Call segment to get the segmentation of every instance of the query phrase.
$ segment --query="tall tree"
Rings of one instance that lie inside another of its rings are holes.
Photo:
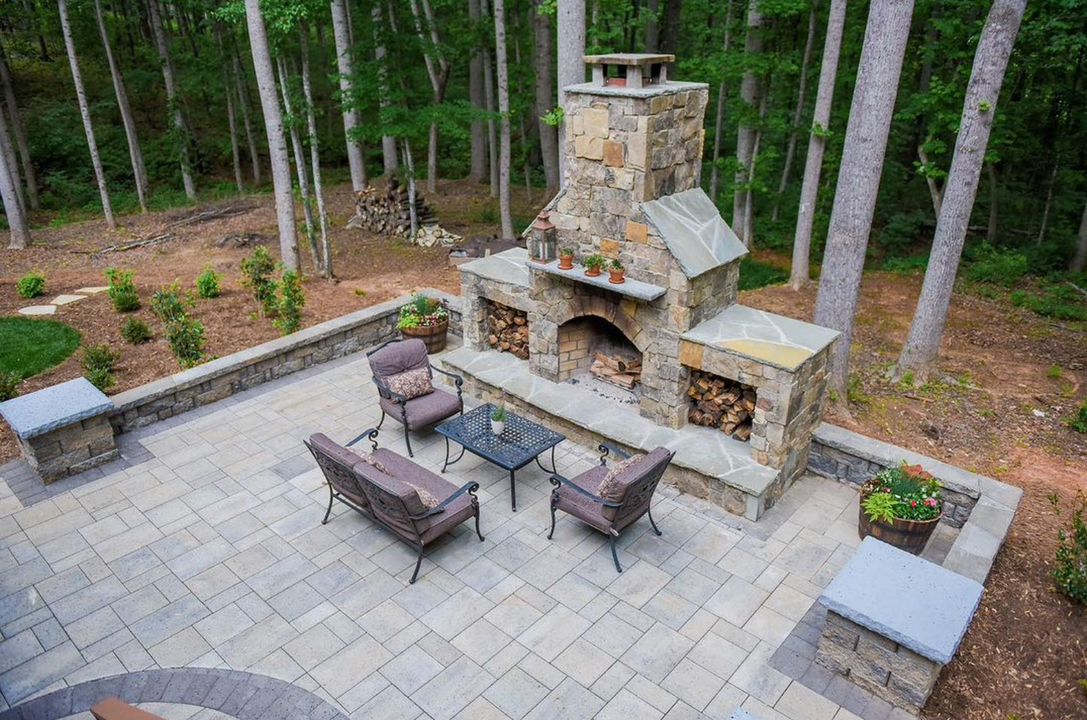
[[[304,152],[298,126],[300,122],[293,109],[293,103],[291,98],[290,79],[284,55],[280,54],[276,60],[280,90],[283,102],[284,118],[290,137],[295,163],[296,174],[303,213],[305,233],[315,272],[320,272],[321,266],[318,243],[316,238],[309,182]]]
[[[384,111],[391,105],[390,96],[389,70],[387,60],[387,49],[385,43],[386,30],[384,25],[381,6],[380,2],[374,2],[371,11],[375,46],[374,51],[375,62],[379,79],[379,106]],[[384,171],[385,175],[390,175],[396,172],[398,165],[396,139],[392,135],[382,134],[382,154]],[[390,24],[395,20],[392,14],[392,7],[390,4]]]
[[[248,85],[242,68],[238,51],[236,47],[231,52],[233,70],[232,77],[241,114],[249,152],[254,185],[259,186],[262,182],[262,175],[260,157],[249,111],[249,100]]]
[[[994,0],[978,43],[963,106],[956,143],[921,293],[907,339],[898,362],[898,373],[911,370],[924,376],[934,365],[945,325],[954,282],[979,183],[989,137],[1006,69],[1025,9],[1026,0]]]
[[[795,157],[800,124],[805,104],[808,73],[816,32],[818,0],[813,0],[809,11],[807,35],[801,63],[797,89],[797,98],[790,127],[785,157],[778,189],[772,212],[772,219],[775,223],[779,217],[780,204],[788,184]]]
[[[346,139],[347,152],[353,189],[356,193],[364,190],[368,184],[363,154],[355,134],[355,129],[359,124],[359,115],[355,105],[353,85],[354,66],[352,56],[353,52],[348,18],[344,0],[331,0],[331,12],[336,53],[336,66],[341,99],[343,122]]]
[[[585,78],[584,60],[586,41],[586,21],[584,0],[557,0],[557,33],[558,41],[557,62],[558,98],[560,107],[565,109],[567,103],[563,89],[568,86],[583,83]],[[565,186],[566,153],[560,149],[559,155],[560,165],[560,182]],[[558,126],[558,136],[560,143],[565,144],[565,122]]]
[[[501,135],[499,149],[499,199],[502,235],[505,239],[514,237],[510,206],[510,134],[509,103],[509,82],[506,46],[506,32],[504,0],[494,0],[495,45],[498,99],[498,109],[501,119]]]
[[[125,88],[124,82],[117,63],[114,57],[109,36],[102,12],[100,0],[94,0],[96,22],[109,68],[117,102],[125,132],[138,200],[142,212],[147,212],[148,177],[138,139],[135,123]]]
[[[220,57],[226,107],[231,148],[232,163],[236,185],[239,193],[244,193],[244,185],[241,167],[240,150],[235,108],[235,95],[234,82],[231,76],[231,66],[223,45],[221,23],[216,22],[214,29],[214,34]]]
[[[719,163],[721,152],[724,119],[727,93],[726,77],[723,72],[718,88],[718,93],[714,127],[714,135],[709,196],[715,203],[717,199],[719,186]],[[724,32],[723,55],[727,60],[731,42],[734,5],[734,0],[726,0],[727,7]]]
[[[30,235],[23,206],[18,195],[18,180],[10,171],[11,164],[7,158],[0,158],[0,199],[2,199],[6,220],[9,227],[9,249],[25,249],[30,243]],[[6,136],[8,132],[7,122],[0,111],[0,136]]]
[[[762,29],[763,17],[758,5],[759,0],[750,0],[747,13],[745,41],[745,69],[741,84],[740,96],[742,101],[739,120],[736,151],[737,169],[735,177],[732,229],[742,240],[751,236],[745,229],[745,221],[749,183],[749,179],[753,177],[752,168],[755,141],[758,128],[756,123],[762,90],[759,72],[753,65],[757,55],[762,53]]]
[[[79,66],[68,14],[67,0],[58,0],[60,23],[83,125],[107,225],[111,231],[116,228],[105,175],[94,133],[89,107]]]
[[[1087,203],[1085,203],[1083,212],[1079,226],[1076,249],[1075,253],[1069,267],[1072,272],[1083,272],[1087,267]]]
[[[290,172],[290,164],[282,115],[277,96],[273,64],[270,54],[266,29],[260,6],[260,0],[244,0],[252,56],[265,124],[271,165],[282,261],[287,269],[299,270],[299,263],[295,222],[295,213]]]
[[[186,195],[190,201],[195,202],[197,198],[193,177],[189,148],[189,132],[178,94],[175,71],[169,46],[169,40],[162,21],[159,4],[159,0],[148,0],[147,4],[156,48],[159,54],[165,87],[178,149],[183,184]]]
[[[11,128],[22,165],[26,197],[31,209],[37,210],[40,206],[36,176],[29,150],[26,134],[14,89],[14,84],[10,73],[4,48],[0,44],[0,83],[2,83],[6,106],[10,120]]]
[[[421,19],[417,0],[410,0],[410,8],[414,19],[417,36],[424,49],[424,62],[432,89],[432,100],[435,106],[432,112],[439,112],[438,107],[443,103],[452,65],[441,51],[441,44],[433,12],[429,0],[421,0],[424,16]],[[428,137],[427,190],[432,194],[436,193],[437,165],[439,130],[436,117],[431,118]],[[424,21],[426,28],[424,33]]]
[[[543,118],[554,108],[551,41],[551,18],[544,8],[544,0],[534,0],[531,10],[534,30],[533,63],[535,70],[535,107],[545,179],[549,195],[554,193],[559,189],[559,154],[558,139],[555,127]]]
[[[846,14],[847,0],[831,0],[815,107],[806,159],[795,234],[790,277],[790,285],[796,291],[809,283],[810,263],[810,251],[816,204],[829,123]]]
[[[485,109],[483,52],[478,42],[473,42],[470,54],[469,67],[469,101],[477,115],[472,118],[470,128],[470,170],[469,179],[473,182],[481,183],[488,175],[487,146],[487,137],[485,123],[479,116]],[[481,17],[480,0],[468,0],[468,16],[474,30],[478,27]]]
[[[913,0],[872,0],[862,48],[856,85],[853,96],[829,229],[814,317],[816,323],[840,332],[831,366],[831,388],[844,398],[854,319],[864,263],[907,40],[913,8]]]
[[[324,199],[318,139],[309,61],[308,24],[303,20],[299,28],[303,92],[305,105],[313,182],[321,240],[320,265],[319,269],[323,277],[330,280],[333,276],[332,269],[331,243],[328,219]]]

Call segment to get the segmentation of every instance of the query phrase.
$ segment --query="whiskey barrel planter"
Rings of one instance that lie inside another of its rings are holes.
[[[889,523],[881,520],[871,521],[861,505],[859,513],[859,535],[862,540],[866,537],[871,536],[914,555],[920,555],[940,521],[943,514],[929,520],[908,520],[896,518]]]
[[[429,355],[446,350],[447,341],[448,321],[447,319],[433,325],[401,328],[401,334],[405,339],[416,338],[423,340]]]

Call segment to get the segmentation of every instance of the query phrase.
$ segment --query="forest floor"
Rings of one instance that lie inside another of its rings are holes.
[[[1002,301],[963,292],[954,295],[938,375],[916,388],[890,382],[889,372],[905,337],[920,288],[921,274],[866,273],[858,312],[849,396],[827,409],[827,420],[1021,487],[1025,493],[1011,531],[988,580],[982,606],[955,660],[944,672],[924,713],[931,720],[1006,720],[1010,714],[1026,720],[1069,720],[1087,717],[1087,693],[1077,682],[1087,678],[1087,611],[1055,592],[1049,579],[1059,523],[1047,497],[1055,492],[1067,506],[1078,490],[1087,490],[1087,439],[1066,426],[1064,420],[1084,398],[1087,381],[1087,328],[1082,324],[1053,321]],[[253,248],[218,247],[218,241],[233,233],[277,234],[271,195],[255,195],[214,205],[244,207],[242,214],[171,229],[166,225],[194,214],[191,208],[121,218],[122,229],[110,233],[100,220],[34,231],[34,247],[25,252],[0,254],[0,316],[84,286],[105,285],[104,268],[134,269],[144,305],[137,313],[157,334],[152,342],[137,346],[125,344],[118,333],[124,317],[114,313],[105,294],[59,308],[54,318],[77,328],[88,343],[107,342],[122,353],[111,394],[178,371],[149,307],[150,292],[179,278],[187,288],[207,264],[224,275],[222,297],[199,301],[194,314],[205,324],[209,354],[222,356],[279,336],[270,321],[253,317],[254,301],[238,283],[240,262]],[[405,241],[343,228],[354,207],[349,186],[327,190],[338,282],[308,281],[303,324],[310,325],[428,286],[459,293],[459,273],[447,266],[445,249],[408,246]],[[429,198],[446,230],[467,236],[497,234],[497,204],[482,186],[450,181],[439,183],[439,194]],[[816,290],[795,293],[783,285],[741,292],[741,303],[810,321]],[[59,365],[22,383],[23,393],[81,375],[78,352]],[[15,294],[14,281],[29,269],[45,272],[47,295],[29,302]],[[158,235],[168,230],[174,236],[162,245],[101,255],[91,253],[111,244]],[[544,199],[540,190],[531,204],[522,188],[514,188],[514,226],[525,226]],[[0,461],[18,452],[5,424],[0,430]],[[788,259],[758,252],[759,261],[787,266]]]

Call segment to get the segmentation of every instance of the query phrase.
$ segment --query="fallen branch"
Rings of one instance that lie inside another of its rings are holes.
[[[203,211],[182,219],[167,224],[165,228],[176,228],[216,219],[237,216],[249,211],[251,207],[247,205],[234,205],[226,207],[214,208]]]
[[[1066,281],[1069,286],[1070,286],[1085,296],[1087,296],[1087,290],[1085,290],[1074,283],[1070,281]]]
[[[154,246],[160,245],[174,237],[172,233],[163,233],[163,234],[129,242],[119,243],[105,247],[91,253],[95,255],[100,255],[115,252],[123,252],[138,248]]]

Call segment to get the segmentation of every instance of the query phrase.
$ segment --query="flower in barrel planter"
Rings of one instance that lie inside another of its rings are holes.
[[[859,534],[862,538],[870,535],[914,554],[920,554],[942,516],[942,495],[940,483],[919,465],[907,465],[904,461],[901,465],[884,469],[861,486]]]
[[[404,338],[419,338],[425,343],[428,353],[440,352],[446,348],[449,313],[444,301],[431,298],[421,294],[414,294],[411,301],[401,307],[397,326]]]

